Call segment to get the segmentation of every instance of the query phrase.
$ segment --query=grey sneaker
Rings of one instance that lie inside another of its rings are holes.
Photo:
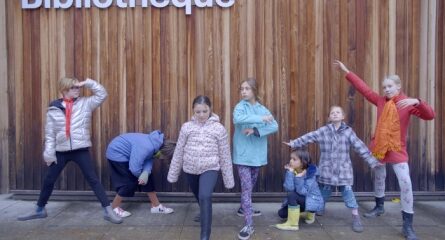
[[[253,234],[254,232],[254,228],[251,226],[245,225],[247,226],[244,226],[241,230],[238,235],[238,238],[241,240],[246,240],[250,238]]]
[[[237,212],[237,215],[241,217],[245,216],[244,215],[244,210],[240,207]],[[260,210],[257,210],[253,209],[253,216],[261,216],[262,214]]]
[[[360,217],[359,215],[352,215],[352,230],[355,232],[359,233],[363,232],[364,228],[361,222]]]
[[[122,223],[123,222],[122,218],[117,215],[116,214],[111,207],[112,206],[108,206],[104,208],[106,209],[105,210],[104,219],[111,222],[111,223],[118,224]]]
[[[34,219],[45,218],[47,217],[47,213],[45,208],[44,208],[40,211],[38,211],[36,210],[32,212],[18,217],[17,220],[20,221],[25,221]]]

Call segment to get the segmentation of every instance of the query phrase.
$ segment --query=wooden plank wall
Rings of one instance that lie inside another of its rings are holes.
[[[56,81],[63,76],[90,77],[97,80],[107,88],[110,96],[94,115],[92,153],[97,172],[107,189],[111,189],[108,168],[104,153],[108,142],[122,132],[146,132],[160,128],[170,139],[176,139],[181,125],[190,118],[192,98],[200,94],[208,95],[214,104],[213,111],[221,117],[222,122],[232,134],[231,111],[239,99],[238,84],[248,77],[256,77],[259,83],[262,101],[273,113],[280,125],[280,132],[270,137],[269,154],[269,165],[261,170],[256,192],[282,192],[283,165],[288,161],[289,150],[280,143],[296,137],[326,124],[329,107],[334,104],[343,106],[347,114],[347,121],[365,142],[369,142],[376,122],[376,109],[365,101],[332,66],[334,59],[341,59],[378,92],[384,75],[396,73],[402,78],[404,91],[409,95],[422,98],[434,105],[438,115],[432,123],[413,119],[409,131],[409,150],[414,191],[444,191],[445,153],[443,138],[445,130],[441,123],[445,119],[443,93],[445,89],[443,82],[445,65],[444,2],[435,0],[342,0],[336,1],[272,0],[268,1],[238,0],[231,8],[193,9],[191,16],[185,15],[184,10],[172,6],[162,9],[148,8],[120,9],[115,6],[102,11],[96,8],[59,10],[52,9],[22,10],[19,1],[6,1],[8,57],[9,125],[12,134],[9,139],[10,189],[39,189],[46,170],[41,157],[46,107],[51,99],[57,98]],[[77,166],[71,165],[64,171],[55,188],[63,190],[89,190]],[[189,191],[183,177],[173,186],[165,181],[169,163],[157,162],[153,168],[159,191]],[[355,191],[372,192],[371,171],[354,153]],[[397,184],[393,171],[388,170],[387,191],[397,191]],[[318,157],[317,146],[310,146],[314,159]],[[225,191],[220,180],[216,191]],[[237,185],[233,192],[240,191]]]
[[[0,67],[0,102],[2,103],[0,106],[0,112],[2,113],[0,117],[0,193],[4,193],[8,191],[9,181],[9,164],[8,159],[9,137],[9,133],[8,104],[8,79],[7,52],[6,29],[6,21],[5,0],[0,0]]]

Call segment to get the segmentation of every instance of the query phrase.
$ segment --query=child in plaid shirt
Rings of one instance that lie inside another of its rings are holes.
[[[352,128],[343,122],[344,118],[344,112],[342,108],[338,106],[333,106],[330,108],[329,119],[330,123],[312,132],[306,134],[285,144],[293,148],[300,148],[312,143],[318,143],[320,147],[320,158],[319,167],[320,175],[318,180],[325,203],[330,196],[333,188],[338,187],[342,194],[346,207],[352,209],[352,229],[356,232],[363,232],[363,227],[358,212],[358,205],[352,190],[353,180],[353,174],[352,163],[350,157],[350,150],[351,146],[372,168],[380,164],[372,155],[367,147],[356,135]]]

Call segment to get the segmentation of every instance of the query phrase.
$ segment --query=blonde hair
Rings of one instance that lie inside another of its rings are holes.
[[[255,78],[248,78],[242,82],[241,83],[240,85],[244,84],[242,83],[246,83],[250,86],[255,97],[256,102],[257,101],[260,101],[260,99],[258,95],[258,86],[257,82]]]
[[[58,88],[59,92],[63,94],[63,92],[68,90],[80,81],[76,78],[64,77],[60,79],[58,83]]]
[[[401,85],[401,81],[399,76],[397,75],[388,75],[388,77],[387,75],[383,81],[389,79],[387,80],[391,80],[397,85]]]

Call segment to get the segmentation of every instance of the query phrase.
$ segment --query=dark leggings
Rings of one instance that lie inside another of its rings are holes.
[[[218,171],[207,171],[199,175],[188,174],[186,173],[189,185],[194,195],[197,200],[200,207],[200,212],[201,234],[201,240],[206,240],[210,239],[212,220],[212,194],[214,190],[218,177]]]
[[[54,185],[60,174],[65,167],[68,162],[71,161],[75,162],[81,170],[86,180],[89,184],[98,199],[101,203],[102,207],[106,207],[110,205],[110,202],[107,197],[105,191],[98,178],[94,170],[94,169],[88,148],[81,149],[65,152],[56,152],[57,164],[55,163],[51,164],[44,180],[43,184],[37,204],[39,207],[43,207],[47,204],[48,200],[51,195],[54,188]]]
[[[300,207],[300,211],[303,212],[305,211],[305,201],[306,197],[297,193],[298,192],[292,191],[294,192],[288,192],[287,201],[288,204],[284,206],[283,206],[278,210],[278,214],[280,218],[287,218],[288,216],[288,205],[295,206],[299,205]]]

